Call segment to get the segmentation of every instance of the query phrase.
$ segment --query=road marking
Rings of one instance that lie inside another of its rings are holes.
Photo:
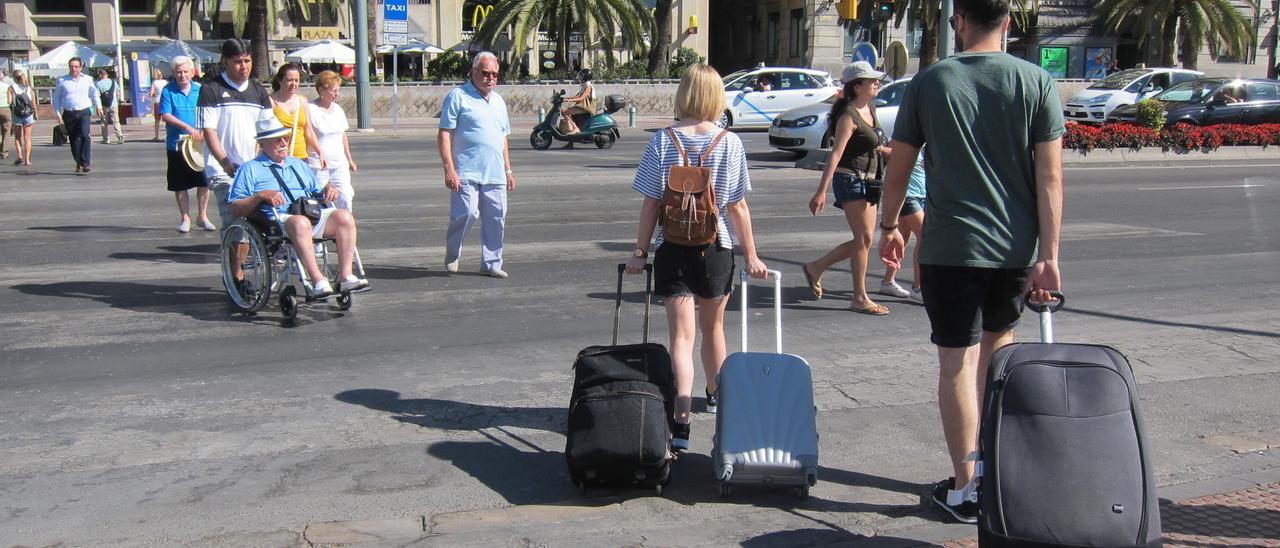
[[[1169,187],[1139,187],[1138,190],[1190,190],[1213,189],[1246,188],[1263,187],[1268,186],[1264,184],[1240,184],[1236,185],[1217,185],[1195,186]]]
[[[1064,169],[1068,171],[1081,171],[1104,170],[1110,171],[1121,170],[1142,170],[1147,171],[1161,169],[1175,169],[1179,170],[1188,169],[1201,169],[1210,168],[1214,169],[1229,168],[1247,168],[1270,167],[1280,167],[1280,164],[1222,164],[1200,165],[1148,165],[1126,166],[1065,166]]]

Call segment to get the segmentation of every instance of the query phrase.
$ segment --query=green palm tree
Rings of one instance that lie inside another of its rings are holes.
[[[941,25],[950,24],[941,19],[941,0],[911,0],[904,2],[895,2],[894,25],[899,28],[909,12],[921,26],[921,33],[919,54],[920,60],[920,70],[938,61],[940,52],[940,35]],[[1022,29],[1024,34],[1034,31],[1039,4],[1039,0],[1012,0],[1010,16],[1012,20],[1011,32],[1015,33]]]
[[[223,3],[227,2],[230,8],[235,36],[252,40],[254,69],[254,76],[261,79],[270,76],[268,41],[270,33],[275,31],[277,12],[283,10],[292,21],[303,21],[311,19],[313,15],[311,4],[308,0],[157,0],[155,9],[158,32],[166,36],[176,37],[176,24],[184,10],[189,12],[191,20],[195,21],[199,13],[217,14],[223,12]],[[318,0],[319,8],[341,17],[340,0]],[[215,34],[213,38],[226,38]]]
[[[1173,66],[1176,52],[1181,51],[1181,63],[1184,68],[1196,69],[1199,52],[1208,41],[1211,54],[1215,57],[1224,54],[1241,58],[1252,44],[1252,30],[1230,0],[1100,0],[1095,7],[1095,18],[1107,31],[1117,33],[1129,31],[1148,44],[1150,61],[1161,66]],[[1257,7],[1256,0],[1247,0],[1250,6]]]
[[[579,31],[585,44],[597,45],[604,51],[607,67],[615,66],[614,48],[630,48],[639,57],[647,50],[642,37],[653,28],[653,19],[642,0],[501,0],[476,31],[472,41],[482,47],[491,49],[498,38],[511,29],[512,59],[520,59],[529,48],[528,43],[543,28],[557,44],[556,51],[560,59],[568,59],[570,35]],[[507,71],[513,76],[518,69],[518,63],[513,62]]]
[[[656,75],[667,75],[669,68],[671,40],[672,40],[670,24],[674,0],[656,0],[653,12],[653,29],[650,46],[647,69],[648,74],[652,79]]]

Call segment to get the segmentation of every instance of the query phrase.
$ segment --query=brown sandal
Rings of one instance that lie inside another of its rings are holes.
[[[850,310],[856,313],[877,316],[881,316],[889,314],[889,309],[883,305],[875,304],[861,309],[850,307]]]
[[[816,299],[822,299],[823,290],[821,284],[821,278],[819,277],[815,279],[810,273],[807,268],[807,264],[802,264],[802,271],[806,280],[808,287]]]

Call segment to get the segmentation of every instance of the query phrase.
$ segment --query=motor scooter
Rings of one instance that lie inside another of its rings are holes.
[[[601,149],[610,149],[621,135],[611,114],[626,107],[626,99],[619,95],[610,95],[605,98],[605,110],[594,115],[582,114],[574,116],[574,121],[580,129],[578,133],[566,134],[561,132],[559,128],[565,92],[563,89],[552,94],[552,107],[547,113],[543,121],[533,128],[530,137],[530,144],[536,150],[547,150],[554,141],[565,141],[571,143],[584,143],[591,142]]]

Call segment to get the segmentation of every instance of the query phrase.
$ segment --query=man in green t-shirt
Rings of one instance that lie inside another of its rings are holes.
[[[1013,330],[1021,316],[1023,295],[1048,302],[1048,291],[1061,289],[1057,260],[1062,201],[1061,141],[1064,125],[1059,96],[1053,78],[1040,68],[1002,52],[1000,38],[1009,25],[1009,0],[955,0],[955,14],[950,21],[965,51],[929,67],[914,78],[901,105],[893,137],[894,147],[883,191],[883,220],[898,219],[909,176],[920,150],[926,143],[927,219],[923,231],[919,261],[922,292],[940,362],[939,403],[944,432],[955,475],[935,485],[933,499],[960,522],[977,523],[977,499],[963,489],[973,478],[973,463],[964,459],[977,448],[981,404],[988,362],[994,350],[1013,341]],[[882,220],[881,259],[888,265],[900,266],[904,245],[895,225]]]

